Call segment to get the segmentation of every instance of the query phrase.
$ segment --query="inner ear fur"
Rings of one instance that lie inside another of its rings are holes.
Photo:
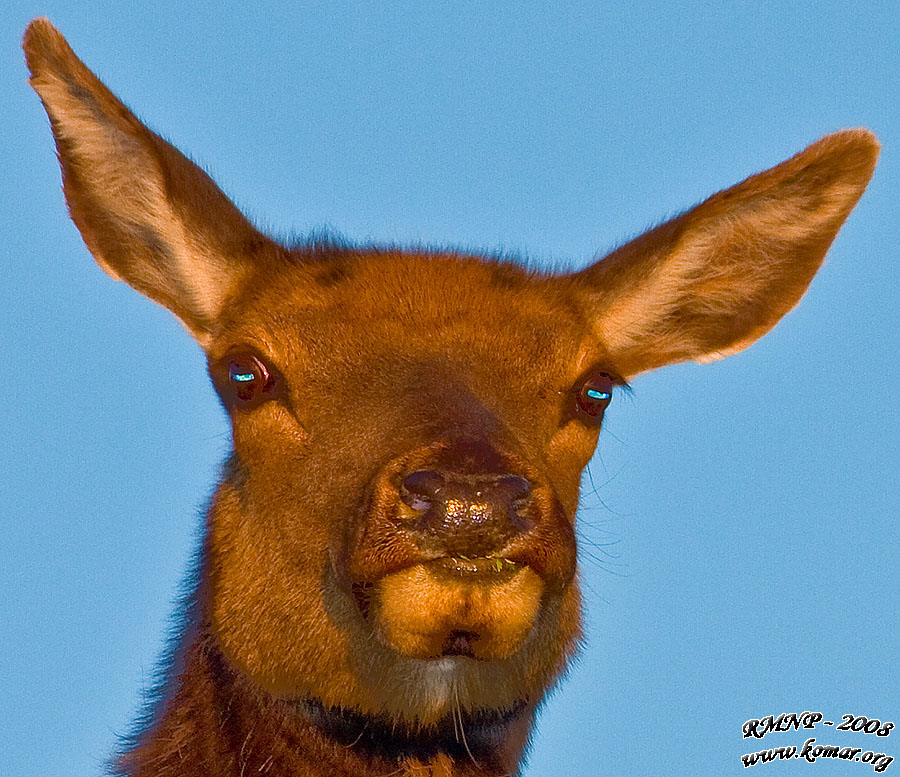
[[[229,296],[237,292],[250,270],[252,259],[275,245],[256,230],[201,169],[139,121],[77,57],[64,38],[47,19],[38,18],[27,27],[23,44],[33,88],[37,91],[49,116],[60,162],[65,195],[71,216],[99,265],[114,278],[122,280],[175,313],[201,344],[205,344]]]
[[[692,209],[638,237],[570,278],[581,298],[594,331],[622,375],[627,377],[677,361],[713,361],[740,351],[771,329],[801,299],[841,226],[861,196],[873,172],[880,146],[871,131],[855,128],[826,136],[785,162],[718,193]]]

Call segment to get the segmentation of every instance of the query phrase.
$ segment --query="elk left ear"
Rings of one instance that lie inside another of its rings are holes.
[[[771,329],[800,300],[838,231],[860,197],[873,172],[880,147],[873,133],[857,128],[826,136],[789,160],[712,196],[696,207],[640,236],[586,269],[568,276],[585,308],[594,332],[624,378],[663,365],[690,360],[703,362],[718,359],[740,351]]]

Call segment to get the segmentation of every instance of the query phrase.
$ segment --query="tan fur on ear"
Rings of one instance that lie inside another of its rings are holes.
[[[38,92],[50,119],[62,170],[65,195],[73,219],[100,266],[114,278],[122,280],[174,312],[203,345],[228,296],[235,291],[246,273],[249,256],[266,242],[204,172],[172,146],[144,126],[76,56],[64,38],[46,18],[36,19],[26,28],[23,45],[33,88]]]
[[[877,161],[879,146],[874,134],[862,128],[828,135],[789,160],[710,197],[707,201],[623,246],[599,262],[572,276],[593,323],[595,332],[624,376],[684,360],[712,361],[742,350],[774,326],[800,300],[841,226],[866,187]]]

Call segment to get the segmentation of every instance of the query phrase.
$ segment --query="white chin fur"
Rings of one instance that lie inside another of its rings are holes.
[[[388,670],[383,673],[379,685],[383,695],[384,711],[391,716],[407,722],[429,724],[448,716],[455,710],[510,709],[521,701],[513,691],[517,684],[510,681],[510,673],[517,673],[507,662],[487,662],[465,657],[454,656],[428,660],[397,657]]]

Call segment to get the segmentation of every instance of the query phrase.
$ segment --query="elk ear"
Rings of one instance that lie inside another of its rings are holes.
[[[64,190],[71,216],[99,265],[112,277],[124,281],[174,313],[203,345],[229,296],[238,289],[249,270],[250,258],[270,241],[258,232],[206,175],[176,149],[144,126],[75,55],[63,36],[43,17],[30,22],[22,42],[33,85],[49,116],[61,166]]]
[[[859,199],[873,172],[880,146],[868,130],[856,129],[830,134],[783,163],[716,194],[694,208],[635,239],[588,268],[569,276],[584,304],[595,333],[609,353],[612,362],[625,378],[667,364],[690,360],[705,362],[741,351],[773,327],[798,302],[821,263],[838,230]]]

